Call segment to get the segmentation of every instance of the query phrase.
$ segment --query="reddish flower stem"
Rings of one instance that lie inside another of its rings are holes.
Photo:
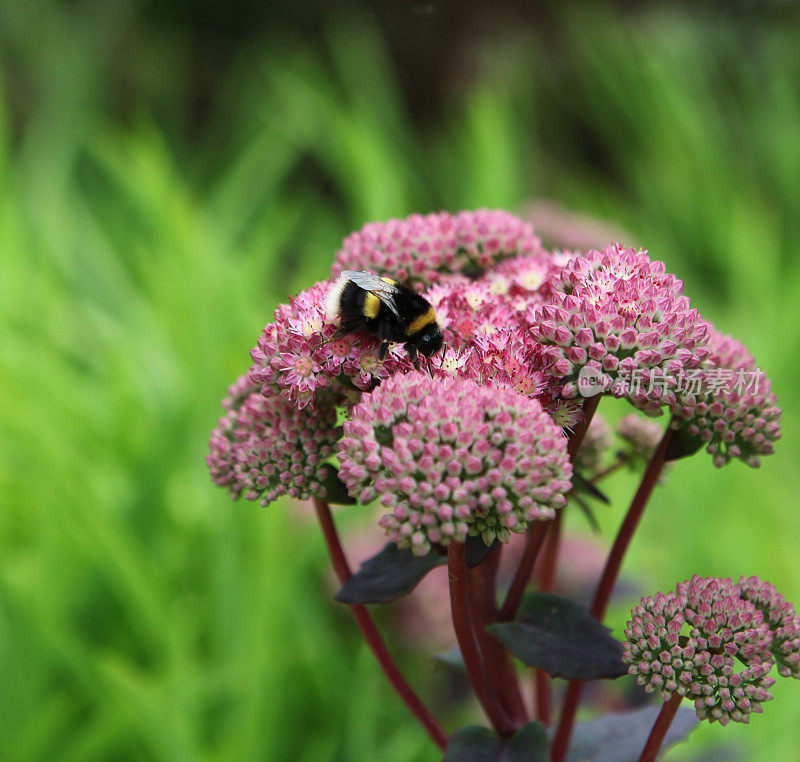
[[[540,581],[540,590],[544,592],[549,592],[553,590],[554,586],[557,561],[562,531],[563,521],[563,511],[559,511],[555,519],[550,524],[550,528],[547,534],[541,568],[539,573]]]
[[[550,528],[547,534],[540,576],[540,590],[544,592],[551,592],[554,586],[556,566],[563,522],[563,511],[559,511],[556,517],[550,524]],[[551,710],[552,706],[549,675],[544,671],[537,669],[534,674],[535,690],[537,701],[537,718],[547,727],[551,722]]]
[[[583,419],[575,428],[568,441],[567,450],[570,460],[574,462],[575,456],[588,430],[599,403],[601,396],[599,394],[585,399],[582,410],[584,415]]]
[[[563,762],[570,743],[573,726],[585,685],[583,681],[573,680],[568,684],[563,703],[558,725],[551,749],[551,762]]]
[[[654,724],[644,749],[638,762],[655,762],[667,732],[672,723],[680,705],[682,697],[675,693],[670,700],[664,703],[662,708]]]
[[[549,726],[552,719],[552,708],[549,675],[541,670],[534,668],[534,686],[536,706],[536,717],[544,726]]]
[[[500,611],[500,620],[507,621],[513,619],[516,613],[533,570],[549,522],[535,521],[528,527],[526,547],[505,600]],[[584,418],[576,427],[568,442],[567,449],[568,454],[572,461],[585,436],[600,400],[600,394],[585,400],[583,406]]]
[[[518,729],[528,722],[528,716],[520,689],[516,671],[510,653],[495,637],[486,631],[486,627],[497,621],[498,615],[495,596],[495,585],[500,553],[494,550],[483,563],[472,569],[467,568],[467,587],[469,610],[488,679],[495,691],[504,710]]]
[[[509,589],[499,613],[499,620],[506,621],[512,620],[518,609],[530,576],[544,541],[551,522],[545,521],[534,521],[528,531],[528,539],[520,565]],[[530,569],[526,576],[525,569]]]
[[[664,466],[664,458],[674,431],[668,426],[643,475],[641,482],[610,551],[602,576],[597,588],[591,610],[592,615],[602,622],[612,592],[617,580],[624,555],[629,545],[640,519]],[[571,681],[567,689],[558,726],[551,750],[551,762],[563,762],[567,752],[574,722],[583,691],[583,683],[579,681]]]
[[[467,586],[467,570],[464,543],[451,543],[448,547],[448,566],[452,620],[460,651],[466,666],[467,671],[476,694],[490,721],[500,736],[511,736],[515,731],[515,725],[503,708],[489,681],[478,647],[469,612]]]
[[[617,461],[595,475],[591,481],[595,483],[610,475],[628,463],[628,458],[618,456]]]
[[[540,590],[545,591],[552,591],[554,584],[561,534],[563,511],[559,511],[547,531],[545,551],[540,576]],[[536,669],[534,675],[537,717],[545,726],[551,723],[551,694],[550,677],[546,672]],[[572,463],[587,432],[600,400],[600,395],[596,395],[585,400],[583,406],[583,419],[576,427],[567,444],[567,451]],[[529,536],[529,542],[512,586],[517,583],[517,579],[521,574],[525,575],[522,585],[523,590],[533,568],[533,563],[523,568],[528,552],[528,547],[533,544]],[[531,554],[535,563],[538,548]],[[518,602],[513,613],[519,606]]]
[[[448,743],[448,736],[436,719],[403,677],[388,651],[366,607],[362,605],[350,605],[351,610],[364,637],[384,673],[405,704],[423,726],[439,749],[444,751]],[[326,501],[314,497],[314,505],[334,569],[342,585],[353,575],[338,536],[329,507]]]
[[[603,618],[612,592],[618,577],[623,558],[654,488],[663,469],[665,456],[674,433],[673,429],[668,425],[656,450],[650,460],[644,473],[640,484],[618,533],[607,560],[605,568],[596,592],[591,610],[592,615],[599,620]]]

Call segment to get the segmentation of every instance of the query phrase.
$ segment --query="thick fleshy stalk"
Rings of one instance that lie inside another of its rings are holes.
[[[490,721],[500,736],[510,736],[516,731],[514,724],[501,705],[490,684],[480,653],[470,617],[467,587],[467,569],[464,543],[451,543],[448,547],[448,569],[452,620],[459,647],[473,688]]]
[[[534,669],[534,687],[535,699],[536,717],[544,726],[549,726],[552,718],[552,706],[549,675],[543,671],[538,669]]]
[[[498,614],[495,597],[495,586],[497,570],[500,556],[498,547],[481,565],[467,571],[468,602],[471,618],[487,675],[504,709],[516,727],[522,727],[528,720],[526,708],[521,694],[516,672],[510,653],[495,637],[486,631],[486,627],[498,620]]]
[[[569,438],[567,449],[569,457],[573,461],[587,433],[593,417],[598,407],[601,396],[598,394],[586,399],[583,404],[583,420],[575,426],[573,433]]]
[[[627,549],[654,487],[658,481],[665,464],[664,459],[674,432],[668,425],[655,452],[650,460],[624,520],[609,554],[603,574],[597,588],[591,609],[591,614],[601,622],[604,615],[612,592],[618,577],[624,555]],[[551,762],[563,762],[567,752],[573,726],[584,685],[582,681],[571,681],[567,689],[557,730],[551,749]]]
[[[598,481],[606,478],[627,464],[629,460],[625,457],[619,457],[616,461],[598,473],[594,477],[591,481],[596,484]]]
[[[667,732],[678,710],[682,698],[679,694],[675,694],[670,700],[664,703],[654,724],[641,756],[638,762],[655,762]]]
[[[562,513],[559,513],[550,523],[550,527],[547,533],[545,550],[540,579],[540,587],[542,591],[548,592],[552,590],[554,586],[562,526]],[[551,683],[550,676],[546,672],[536,669],[534,675],[537,717],[545,726],[550,725],[552,712]],[[568,442],[567,449],[571,462],[575,461],[576,455],[587,433],[600,399],[600,395],[596,395],[585,400],[583,407],[584,418],[576,427]]]
[[[529,527],[527,534],[527,541],[523,556],[518,567],[506,598],[501,608],[500,620],[511,620],[515,616],[534,567],[546,531],[551,522],[536,522]],[[575,456],[585,436],[600,400],[600,394],[585,400],[583,407],[584,418],[577,426],[568,441],[567,450],[570,461],[574,461]]]
[[[539,582],[540,589],[544,592],[550,592],[554,588],[556,568],[562,530],[562,514],[558,514],[554,520],[550,522],[550,527],[546,538]],[[537,717],[546,727],[551,724],[552,705],[550,679],[549,675],[542,670],[536,669],[534,675],[537,712]]]
[[[526,546],[519,567],[500,610],[498,617],[500,621],[508,621],[513,619],[518,609],[530,576],[543,545],[551,522],[545,521],[537,521],[532,524],[529,530]]]
[[[665,465],[665,456],[674,432],[668,425],[655,452],[649,462],[641,482],[618,533],[607,560],[606,565],[595,595],[591,610],[592,615],[599,620],[603,618],[612,592],[618,577],[622,561],[648,501]]]
[[[362,605],[351,605],[350,607],[365,639],[380,665],[385,675],[406,705],[423,726],[439,749],[445,750],[449,740],[446,733],[433,715],[402,676],[387,649],[366,607]],[[353,575],[338,536],[327,501],[315,498],[314,504],[318,519],[326,542],[333,567],[342,585]]]

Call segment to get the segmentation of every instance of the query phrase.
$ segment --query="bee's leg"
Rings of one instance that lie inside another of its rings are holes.
[[[336,338],[341,338],[346,335],[363,329],[365,324],[363,319],[359,318],[349,318],[346,320],[342,320],[340,326],[335,335]]]
[[[380,361],[384,361],[387,355],[389,346],[389,342],[384,339],[381,343],[378,356]]]
[[[416,370],[420,370],[418,355],[416,345],[408,343],[405,346],[407,352],[410,360],[411,360]]]

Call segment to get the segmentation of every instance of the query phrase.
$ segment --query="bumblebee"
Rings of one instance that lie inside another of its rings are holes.
[[[409,287],[393,280],[364,271],[344,270],[328,294],[327,310],[330,317],[341,316],[341,332],[345,334],[363,329],[376,335],[381,342],[379,357],[382,361],[386,356],[390,342],[402,342],[412,362],[418,367],[418,353],[428,359],[442,347],[443,339],[434,309],[427,300]]]

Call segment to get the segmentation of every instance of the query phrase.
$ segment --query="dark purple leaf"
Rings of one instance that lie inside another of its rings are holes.
[[[518,731],[514,737],[502,743],[497,762],[549,762],[549,744],[544,726],[538,722],[530,722]]]
[[[670,441],[667,446],[666,452],[664,458],[666,462],[677,460],[686,457],[690,456],[699,451],[704,444],[700,437],[695,435],[690,434],[686,428],[681,428],[674,432]]]
[[[610,635],[610,630],[597,621],[582,607],[560,596],[549,593],[533,593],[525,596],[516,621],[492,624],[487,629],[506,645],[509,650],[526,664],[543,670],[552,676],[586,681],[604,678],[616,678],[628,673],[621,659],[622,644]]]
[[[411,592],[427,573],[432,569],[447,562],[447,557],[434,552],[422,557],[415,557],[410,549],[399,549],[395,543],[388,543],[381,552],[364,562],[359,569],[344,585],[336,596],[337,601],[349,604],[381,604],[393,601]]]
[[[474,568],[481,564],[488,556],[490,553],[496,549],[499,543],[496,537],[491,545],[487,545],[484,541],[482,536],[480,535],[468,536],[465,543],[465,552],[467,567]]]
[[[466,672],[466,666],[462,655],[458,646],[455,646],[447,651],[434,655],[433,659],[443,665],[452,669],[463,672]]]
[[[577,724],[574,729],[571,743],[567,756],[567,762],[638,762],[652,727],[661,709],[661,704],[657,706],[649,706],[629,712],[607,715],[591,722]],[[698,723],[694,710],[689,707],[680,707],[668,731],[662,746],[662,753],[671,746],[685,739]]]
[[[487,728],[476,726],[467,726],[459,729],[454,733],[450,740],[442,762],[495,762],[499,749],[499,739]]]
[[[476,726],[463,727],[456,731],[450,740],[443,762],[547,762],[549,745],[544,727],[539,722],[531,722],[524,726],[510,739],[500,740],[489,729]]]
[[[591,482],[587,480],[577,472],[574,472],[572,476],[572,484],[575,492],[585,494],[605,504],[609,504],[610,502],[607,496],[603,493]]]
[[[590,507],[582,498],[577,495],[572,495],[569,500],[577,505],[584,514],[591,528],[596,534],[600,534],[600,527],[592,509]]]
[[[338,470],[333,466],[325,464],[320,470],[318,475],[322,486],[324,490],[324,494],[318,495],[330,504],[347,505],[354,505],[357,501],[349,495],[345,485],[338,476]]]

